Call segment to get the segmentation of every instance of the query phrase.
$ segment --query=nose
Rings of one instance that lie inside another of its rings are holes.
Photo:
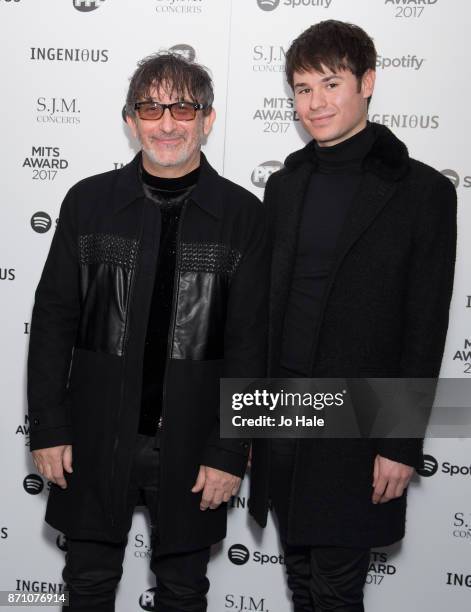
[[[310,110],[316,110],[325,106],[326,104],[326,100],[323,89],[314,89],[314,87],[311,91],[310,102]]]
[[[170,110],[171,109],[165,108],[162,116],[160,120],[160,127],[162,131],[168,133],[172,132],[175,128],[175,121],[171,115]]]

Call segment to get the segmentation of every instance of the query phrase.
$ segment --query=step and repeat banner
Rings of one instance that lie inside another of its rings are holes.
[[[2,426],[0,432],[1,487],[0,526],[0,590],[60,592],[63,587],[61,575],[66,539],[42,522],[49,483],[36,474],[29,456],[25,390],[25,368],[33,296],[54,231],[61,201],[70,186],[84,177],[123,166],[138,149],[120,115],[130,77],[138,60],[158,50],[172,49],[209,67],[214,79],[217,120],[204,150],[218,171],[262,197],[268,175],[280,167],[288,153],[303,146],[304,139],[283,74],[285,52],[293,38],[316,21],[333,18],[357,23],[374,37],[378,50],[377,85],[370,109],[370,119],[390,127],[408,145],[411,155],[441,170],[455,185],[459,201],[459,244],[454,295],[442,377],[471,378],[471,279],[469,274],[471,214],[471,182],[468,61],[471,3],[459,0],[0,0],[1,148],[0,192],[2,201],[0,274],[2,335]],[[427,440],[425,467],[411,485],[406,539],[399,545],[372,551],[366,590],[366,610],[372,612],[469,611],[471,599],[471,440],[463,438]],[[209,612],[237,611],[280,612],[292,610],[284,576],[284,561],[272,520],[265,531],[257,528],[247,514],[247,478],[239,495],[230,503],[228,537],[214,548],[210,568]],[[137,510],[129,537],[123,579],[118,592],[117,611],[154,610],[154,586],[149,568],[150,544],[146,515]]]

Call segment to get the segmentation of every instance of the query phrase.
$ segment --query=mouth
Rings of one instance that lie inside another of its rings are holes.
[[[151,142],[154,143],[159,146],[170,146],[178,144],[184,140],[181,136],[167,136],[165,137],[155,137],[151,138]]]
[[[327,122],[335,116],[334,114],[324,114],[322,115],[321,115],[310,118],[310,122],[314,124],[318,124]]]

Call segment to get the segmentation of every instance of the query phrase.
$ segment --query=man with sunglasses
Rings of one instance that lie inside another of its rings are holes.
[[[246,467],[249,445],[246,440],[222,440],[219,435],[219,377],[263,377],[265,365],[267,256],[264,214],[256,197],[217,174],[200,150],[203,140],[209,134],[215,118],[212,83],[206,69],[175,54],[157,54],[141,61],[130,82],[124,117],[143,150],[123,169],[88,178],[71,188],[62,206],[58,225],[36,295],[29,352],[29,409],[33,457],[39,471],[52,482],[45,521],[67,534],[68,548],[63,576],[70,595],[70,610],[114,611],[115,592],[121,576],[126,540],[136,504],[146,504],[152,525],[150,566],[158,581],[153,604],[159,612],[204,612],[209,584],[206,574],[210,546],[226,535],[226,503],[237,491]]]

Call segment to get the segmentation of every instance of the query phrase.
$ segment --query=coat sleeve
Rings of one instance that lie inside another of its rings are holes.
[[[28,407],[30,427],[30,450],[72,443],[71,430],[66,398],[68,377],[79,318],[79,285],[77,243],[74,214],[75,200],[72,189],[67,195],[61,207],[58,223],[36,293],[32,316],[28,360]]]
[[[266,376],[266,356],[269,270],[269,255],[267,239],[265,212],[261,204],[254,197],[251,227],[248,227],[248,238],[242,258],[231,284],[228,298],[224,345],[224,365],[223,378],[257,378]],[[245,473],[250,445],[250,439],[224,439],[219,436],[219,419],[208,440],[203,457],[202,464],[228,472],[241,477]]]
[[[431,184],[431,190],[422,205],[416,220],[413,250],[411,255],[405,302],[405,325],[399,377],[408,378],[437,378],[439,375],[448,326],[449,310],[453,287],[454,270],[456,250],[456,224],[457,204],[456,191],[451,182],[439,174],[438,180]],[[402,439],[383,439],[378,442],[378,453],[382,456],[418,468],[422,463],[423,439]]]

